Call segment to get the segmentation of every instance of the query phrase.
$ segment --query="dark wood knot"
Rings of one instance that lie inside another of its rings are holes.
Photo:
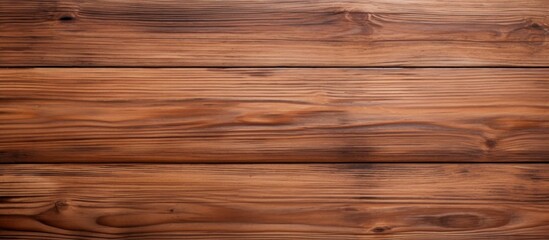
[[[67,22],[75,20],[74,16],[68,15],[62,15],[58,20],[62,22]]]
[[[377,226],[379,227],[374,227],[371,231],[375,233],[383,233],[389,230],[391,230],[391,227],[387,226]]]

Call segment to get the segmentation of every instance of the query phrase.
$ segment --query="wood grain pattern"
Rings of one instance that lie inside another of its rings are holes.
[[[4,69],[0,71],[0,162],[302,162],[401,161],[466,162],[545,161],[549,160],[547,141],[549,137],[549,69],[410,69],[110,69]]]
[[[0,8],[0,66],[549,66],[549,51],[547,38],[549,34],[549,0],[511,1],[498,0],[488,1],[465,0],[461,1],[416,0],[408,1],[380,0],[311,1],[273,0],[264,1],[246,0],[215,1],[211,0],[168,0],[156,1],[134,0],[89,0],[81,1],[65,0],[19,1],[1,0]]]
[[[190,239],[285,239],[534,240],[549,239],[549,0],[468,0],[456,1],[422,0],[59,0],[26,1],[0,0],[0,239],[18,240],[111,239],[137,240]]]
[[[47,165],[23,165],[3,165],[0,169],[0,236],[11,239],[231,239],[481,239],[549,239],[549,165],[467,164],[309,164],[199,165]]]

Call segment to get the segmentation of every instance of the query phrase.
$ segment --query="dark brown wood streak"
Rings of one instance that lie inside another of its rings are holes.
[[[549,50],[547,40],[549,32],[549,10],[547,0],[511,1],[503,0],[479,1],[474,0],[452,1],[423,0],[401,1],[373,0],[315,1],[281,0],[258,1],[252,0],[170,0],[156,1],[134,0],[87,0],[83,1],[65,0],[19,1],[2,0],[0,6],[0,66],[549,66]]]
[[[406,161],[419,162],[466,162],[547,161],[549,157],[547,142],[549,138],[549,69],[416,69],[118,69],[4,69],[0,71],[0,162],[320,162]]]
[[[274,239],[544,239],[549,238],[549,169],[547,165],[471,164],[292,164],[172,165],[31,165],[3,165],[0,169],[0,227],[0,235],[9,239]]]

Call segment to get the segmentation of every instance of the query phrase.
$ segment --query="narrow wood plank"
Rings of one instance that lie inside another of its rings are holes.
[[[377,161],[384,162],[407,161],[459,162],[474,161],[498,162],[515,161],[549,161],[547,142],[549,138],[549,69],[116,69],[48,69],[1,69],[0,77],[0,162],[7,162],[287,162],[358,162]]]
[[[549,239],[549,165],[466,164],[352,164],[200,165],[45,165],[2,165],[0,171],[0,236],[11,239],[212,239],[465,239]]]
[[[378,0],[311,1],[283,0],[256,1],[252,0],[169,0],[157,1],[135,0],[87,0],[83,1],[61,0],[26,1],[2,0],[0,6],[0,66],[384,66],[549,66],[549,50],[547,40],[549,33],[549,0],[514,1],[500,0],[487,1],[465,0],[461,1],[415,0],[408,1]]]

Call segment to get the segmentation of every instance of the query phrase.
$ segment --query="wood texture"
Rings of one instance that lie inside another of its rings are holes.
[[[353,164],[197,165],[24,165],[3,165],[0,169],[0,236],[11,239],[222,239],[452,239],[549,239],[549,165],[465,164]]]
[[[0,0],[0,239],[56,240],[71,239],[289,239],[532,240],[549,239],[549,31],[549,0],[508,1],[370,0],[53,0],[31,1]]]
[[[549,161],[548,141],[549,137],[549,69],[255,69],[4,69],[0,71],[0,162],[297,162],[406,161],[423,162],[468,162]]]
[[[168,0],[156,1],[134,0],[88,0],[82,1],[62,0],[27,1],[1,0],[0,8],[0,66],[549,66],[549,50],[547,40],[549,32],[549,0],[511,1],[504,0],[482,1],[471,0],[455,1],[419,0],[408,1],[378,0],[313,1],[269,0],[265,1],[245,0],[216,1],[212,0]]]

